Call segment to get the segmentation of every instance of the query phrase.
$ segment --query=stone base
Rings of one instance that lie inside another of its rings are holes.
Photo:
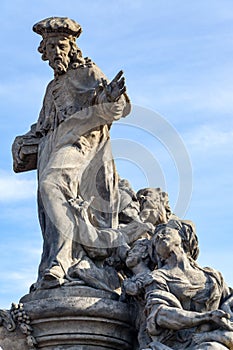
[[[132,328],[130,311],[127,305],[117,300],[118,298],[116,294],[106,292],[83,286],[76,287],[62,287],[54,289],[37,291],[23,297],[20,301],[24,305],[24,309],[30,317],[33,330],[32,334],[38,343],[38,349],[49,350],[61,350],[65,349],[74,350],[133,350],[133,341],[134,337]],[[13,347],[3,347],[3,350],[13,350]],[[13,333],[8,333],[9,337]],[[25,350],[22,346],[20,349]]]
[[[3,327],[0,327],[0,349],[3,350],[28,350],[28,348],[25,335],[22,334],[19,329],[17,329],[13,332],[6,331],[8,330]]]

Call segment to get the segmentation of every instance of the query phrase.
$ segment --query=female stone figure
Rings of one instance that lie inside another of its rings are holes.
[[[209,268],[201,268],[194,260],[198,249],[196,236],[194,230],[185,230],[179,222],[174,221],[158,226],[152,240],[152,251],[147,242],[144,246],[151,250],[158,267],[152,271],[144,270],[124,283],[127,294],[144,297],[146,320],[146,332],[152,342],[146,346],[140,345],[140,349],[146,350],[151,349],[155,350],[178,349],[200,350],[211,349],[233,349],[233,325],[229,318],[233,316],[231,309],[232,301],[231,293],[219,272]],[[142,313],[137,317],[142,320]],[[136,252],[135,248],[129,256]],[[138,262],[142,261],[139,256]]]
[[[231,294],[220,273],[211,268],[202,268],[193,260],[191,248],[188,255],[184,250],[184,236],[183,241],[179,230],[170,227],[162,224],[157,230],[153,242],[158,262],[159,268],[151,273],[146,283],[146,300],[147,330],[153,342],[150,348],[155,349],[231,349],[233,345],[233,323],[230,322],[230,315],[224,311],[224,306],[231,297]]]

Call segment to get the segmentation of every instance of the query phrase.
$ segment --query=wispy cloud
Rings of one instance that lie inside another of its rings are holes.
[[[18,302],[21,297],[29,292],[30,285],[35,282],[36,278],[36,271],[30,268],[26,269],[21,269],[17,268],[17,272],[12,271],[0,272],[0,279],[5,282],[1,286],[0,297],[1,295],[1,308],[10,308],[10,302]]]
[[[9,81],[1,82],[0,87],[0,97],[11,101],[18,102],[28,104],[32,104],[34,100],[36,100],[38,94],[43,95],[45,87],[47,82],[46,77],[43,79],[40,74],[32,76],[28,76],[25,72],[19,75],[18,74],[16,79]],[[24,92],[27,91],[27,98],[22,99],[22,95],[26,93]]]
[[[34,271],[30,269],[20,269],[22,270],[8,272],[10,271],[2,272],[0,274],[0,278],[5,280],[6,282],[13,281],[17,283],[19,282],[23,282],[23,284],[21,287],[29,286],[27,285],[32,282],[35,277],[35,271]]]
[[[0,292],[1,308],[9,308],[11,302],[17,302],[24,294],[28,293],[30,287],[36,280],[38,267],[41,251],[35,244],[35,242],[30,242],[24,239],[23,243],[16,239],[11,249],[11,252],[9,252],[9,245],[3,244],[1,248],[3,253],[1,257],[2,261],[1,260],[0,280],[2,281],[1,286]],[[12,268],[12,261],[14,261],[14,268]]]
[[[22,199],[27,199],[35,197],[36,193],[36,184],[35,180],[32,179],[16,178],[16,176],[6,172],[0,171],[0,202],[2,201],[6,202],[7,201],[18,201]]]
[[[200,151],[216,152],[216,147],[218,152],[232,153],[233,145],[233,130],[222,130],[219,128],[214,127],[210,125],[203,125],[183,135],[187,145],[189,149]]]
[[[40,234],[35,233],[38,237],[37,241],[34,236],[33,234],[30,240],[25,240],[22,245],[21,238],[22,237],[18,237],[18,244],[11,248],[11,252],[13,252],[15,256],[16,255],[22,256],[25,261],[30,262],[38,260],[41,253],[40,240]],[[3,251],[2,255],[4,255],[4,251],[6,256],[9,252],[7,250],[9,246],[6,244],[2,243],[1,246],[2,251]]]
[[[232,79],[233,73],[232,66],[227,65],[223,68],[219,68],[218,73],[212,73],[206,66],[206,71],[200,75],[197,68],[189,67],[189,72],[180,75],[181,67],[174,71],[165,72],[164,68],[159,72],[146,72],[145,77],[146,82],[142,90],[140,77],[129,77],[129,89],[132,100],[135,104],[151,108],[161,112],[169,111],[172,116],[176,115],[176,120],[182,119],[183,124],[187,124],[191,118],[184,119],[187,114],[195,114],[195,120],[200,121],[207,118],[213,118],[213,114],[219,118],[219,115],[233,113],[233,88]],[[194,76],[192,76],[191,71],[193,72]],[[211,117],[208,113],[212,113]]]

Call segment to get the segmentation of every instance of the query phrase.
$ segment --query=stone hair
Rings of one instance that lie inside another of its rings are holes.
[[[170,229],[178,231],[182,241],[182,247],[188,258],[192,260],[196,260],[199,254],[199,248],[198,239],[196,233],[194,229],[191,225],[181,222],[177,220],[171,220],[166,224],[161,224],[157,226],[155,231],[155,235],[160,231],[165,229],[166,228],[170,228]]]
[[[169,202],[169,198],[167,193],[162,191],[160,188],[143,188],[138,191],[136,195],[140,203],[140,198],[141,196],[145,196],[150,192],[154,193],[159,195],[159,199],[160,203],[164,208],[166,212],[166,217],[168,221],[172,213],[172,211]]]

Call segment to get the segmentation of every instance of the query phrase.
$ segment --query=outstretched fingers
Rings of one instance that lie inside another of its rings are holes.
[[[113,79],[112,82],[117,82],[122,76],[124,72],[122,71],[124,70],[120,70]]]
[[[123,71],[121,70],[120,70],[109,84],[106,80],[102,78],[101,80],[103,88],[104,91],[108,101],[111,102],[117,102],[118,100],[121,96],[123,94],[126,92],[125,79],[122,75],[123,75]]]

